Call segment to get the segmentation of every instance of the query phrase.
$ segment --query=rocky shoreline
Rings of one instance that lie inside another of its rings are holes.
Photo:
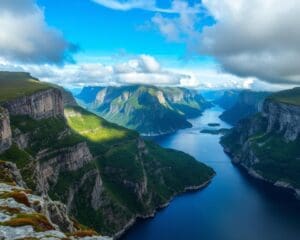
[[[155,217],[156,213],[161,210],[169,206],[169,205],[174,199],[175,198],[182,194],[184,194],[190,192],[198,191],[204,188],[209,185],[216,174],[213,174],[209,180],[197,186],[191,186],[187,187],[181,192],[175,194],[165,203],[159,206],[155,209],[149,214],[145,215],[138,215],[134,218],[132,218],[124,228],[113,236],[113,239],[115,240],[119,239],[126,234],[127,231],[136,224],[138,220],[141,220]]]

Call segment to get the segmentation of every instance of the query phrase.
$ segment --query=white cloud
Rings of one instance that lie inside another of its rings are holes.
[[[70,88],[86,86],[138,84],[145,84],[161,86],[178,86],[190,88],[205,89],[218,89],[249,88],[259,90],[269,90],[273,89],[280,90],[283,86],[271,84],[263,83],[255,78],[250,77],[246,78],[241,78],[237,76],[217,70],[216,67],[208,66],[198,68],[190,66],[171,68],[163,68],[160,64],[154,57],[147,55],[140,55],[123,62],[113,64],[89,63],[66,64],[63,66],[58,66],[46,64],[25,64],[19,65],[0,58],[0,71],[23,71],[30,72],[33,76],[37,77],[41,80],[50,82]]]
[[[166,13],[175,14],[173,13],[178,13],[181,11],[177,7],[176,3],[175,4],[173,3],[171,7],[167,8],[161,8],[157,6],[156,0],[105,0],[92,0],[92,1],[105,7],[108,8],[115,10],[124,11],[128,11],[134,9],[140,9],[148,11]],[[190,9],[188,10],[192,13],[199,10],[200,9]],[[185,1],[179,0],[173,0],[173,2],[184,2]]]
[[[112,65],[108,65],[93,63],[89,63],[67,64],[62,67],[45,64],[41,65],[29,64],[24,64],[20,66],[0,59],[0,70],[22,71],[26,71],[39,78],[42,80],[51,82],[62,85],[69,86],[100,85],[131,84],[171,85],[180,85],[180,82],[184,79],[189,78],[189,76],[184,74],[176,73],[163,69],[158,61],[154,57],[147,55],[141,55],[125,62]]]
[[[151,19],[152,23],[156,26],[161,33],[163,35],[170,41],[180,41],[184,40],[190,42],[193,38],[194,40],[199,33],[196,30],[196,25],[198,18],[198,16],[201,11],[201,5],[199,4],[191,5],[187,2],[182,0],[174,0],[172,3],[172,9],[178,13],[178,16],[171,18],[158,13]]]
[[[280,1],[282,0],[266,0],[262,1],[258,0],[238,0],[234,1],[226,0],[204,0],[203,2],[217,22],[214,26],[206,28],[203,33],[200,50],[205,53],[214,55],[222,65],[225,70],[240,76],[254,76],[269,82],[300,84],[300,31],[297,29],[300,24],[300,1],[296,0]]]
[[[8,59],[23,62],[46,63],[44,62],[60,63],[66,60],[72,61],[70,52],[75,49],[74,46],[65,40],[61,32],[47,25],[43,11],[35,4],[34,0],[0,0],[0,55]]]

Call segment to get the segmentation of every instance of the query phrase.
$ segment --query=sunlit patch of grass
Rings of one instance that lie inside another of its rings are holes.
[[[126,129],[114,124],[110,123],[98,116],[79,107],[69,108],[65,109],[65,114],[69,127],[77,133],[84,137],[93,142],[102,143],[116,141],[127,138],[128,137],[138,135],[134,132]]]

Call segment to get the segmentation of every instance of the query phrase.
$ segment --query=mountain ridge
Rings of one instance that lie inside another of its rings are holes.
[[[199,116],[210,104],[196,91],[183,88],[173,87],[158,87],[147,85],[129,85],[131,86],[109,87],[85,87],[80,94],[76,96],[83,104],[86,108],[103,117],[108,120],[131,129],[136,130],[143,135],[158,135],[173,132],[179,129],[191,127],[192,126],[187,119]]]

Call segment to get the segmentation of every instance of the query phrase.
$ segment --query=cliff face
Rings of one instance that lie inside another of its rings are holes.
[[[200,94],[195,91],[182,88],[174,88],[134,85],[135,86],[111,87],[104,88],[102,87],[85,87],[77,97],[82,101],[84,106],[108,120],[131,129],[136,130],[145,135],[155,135],[172,132],[182,128],[192,127],[186,118],[196,117],[200,115],[205,108],[210,107]]]
[[[6,150],[11,146],[12,140],[12,134],[10,125],[9,114],[7,110],[3,108],[0,107],[0,153],[1,153]]]
[[[35,119],[42,119],[51,117],[62,116],[63,114],[63,107],[62,94],[58,89],[52,88],[42,91],[40,91],[28,96],[24,96],[16,99],[13,99],[3,103],[2,106],[8,110],[11,115],[27,115]]]
[[[241,91],[237,97],[235,104],[234,104],[229,108],[224,111],[220,117],[223,121],[227,122],[232,125],[236,125],[241,119],[246,118],[260,111],[264,100],[270,93],[266,92],[259,92],[245,91]],[[222,103],[220,101],[223,99],[219,99],[219,103],[222,107]]]
[[[267,118],[268,124],[267,132],[276,132],[281,133],[286,141],[292,141],[296,140],[299,136],[300,130],[300,107],[295,105],[287,104],[270,100],[266,100],[265,104],[263,105],[262,112],[263,116]]]
[[[222,138],[221,142],[225,150],[231,157],[233,162],[245,167],[252,176],[259,178],[272,183],[276,186],[292,189],[299,198],[300,190],[300,163],[299,159],[300,155],[300,140],[299,136],[300,114],[300,105],[292,104],[280,101],[271,96],[264,101],[262,108],[262,112],[255,115],[247,119],[240,121],[237,126],[232,129],[229,133]]]

